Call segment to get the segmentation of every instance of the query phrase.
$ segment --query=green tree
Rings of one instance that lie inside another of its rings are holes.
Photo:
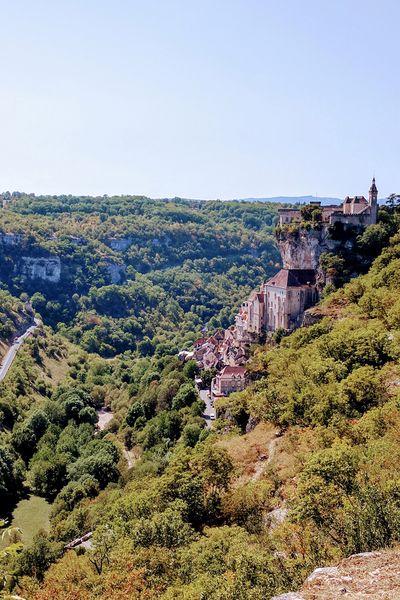
[[[198,395],[192,383],[187,383],[182,385],[179,389],[177,393],[174,397],[172,404],[172,410],[178,410],[185,407],[190,405],[198,400]]]

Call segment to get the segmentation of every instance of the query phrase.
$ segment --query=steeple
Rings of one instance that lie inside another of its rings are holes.
[[[371,208],[371,220],[372,224],[377,222],[378,202],[378,190],[376,186],[375,179],[375,177],[373,177],[370,189],[369,190],[369,204]]]

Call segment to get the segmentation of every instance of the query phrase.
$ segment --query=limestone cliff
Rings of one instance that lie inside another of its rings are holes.
[[[112,284],[116,284],[121,283],[125,279],[126,271],[126,264],[118,264],[110,262],[107,266],[107,272],[109,277]]]
[[[59,256],[50,257],[46,258],[42,257],[37,258],[28,256],[22,256],[21,259],[22,262],[21,267],[21,274],[25,277],[32,280],[39,279],[53,283],[59,283],[61,276],[61,262]]]
[[[328,227],[322,226],[318,229],[313,229],[299,228],[292,232],[281,230],[277,233],[277,239],[278,245],[282,258],[284,268],[295,269],[313,269],[317,271],[319,268],[319,262],[321,254],[325,252],[336,252],[342,243],[331,238]]]
[[[110,246],[113,250],[117,251],[121,251],[123,252],[127,250],[131,245],[133,241],[131,237],[122,238],[118,238],[114,237],[116,238],[110,238],[106,240],[105,241],[106,244]]]
[[[60,245],[59,252],[55,252],[51,246],[57,241],[56,237],[47,235],[40,239],[17,232],[0,231],[0,279],[4,282],[11,282],[13,278],[19,278],[30,284],[31,291],[36,285],[38,290],[48,290],[60,284],[69,286],[76,277],[75,273],[79,273],[78,277],[85,277],[91,268],[85,262],[90,251],[84,254],[65,245],[65,239]],[[107,253],[107,249],[95,246],[92,251],[97,258],[96,269],[104,276],[104,285],[123,283],[126,278],[126,266],[121,257],[113,253]],[[87,240],[83,237],[71,236],[66,236],[68,243],[79,247],[87,244]],[[124,249],[129,240],[122,237],[120,241]]]
[[[321,288],[331,281],[330,275],[323,271],[320,263],[321,255],[325,253],[335,254],[343,256],[354,256],[354,264],[359,264],[362,258],[357,256],[356,241],[357,233],[351,229],[332,230],[331,226],[325,225],[320,225],[314,228],[298,227],[293,229],[287,228],[278,229],[276,235],[277,242],[281,255],[284,268],[291,269],[315,269],[318,288]]]

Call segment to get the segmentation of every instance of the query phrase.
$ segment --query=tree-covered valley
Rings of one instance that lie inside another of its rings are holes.
[[[9,199],[9,208],[0,212],[0,285],[16,296],[28,293],[34,309],[46,323],[88,351],[109,357],[128,350],[143,355],[174,353],[190,344],[203,327],[229,326],[240,303],[256,283],[275,271],[280,259],[272,237],[278,205],[238,202],[194,202],[176,199],[155,201],[142,197],[38,197],[15,193]]]
[[[24,343],[0,388],[0,503],[6,520],[19,500],[32,493],[50,503],[50,525],[30,539],[4,521],[4,544],[0,551],[0,571],[5,584],[1,593],[6,599],[12,593],[29,600],[116,600],[128,598],[140,600],[259,600],[297,588],[315,567],[334,564],[350,554],[388,547],[400,543],[400,472],[399,467],[400,393],[400,243],[399,216],[396,205],[382,210],[380,223],[367,229],[359,241],[372,263],[369,272],[330,292],[314,310],[315,324],[254,347],[248,366],[251,382],[246,390],[216,401],[217,419],[212,429],[206,427],[193,377],[199,373],[194,362],[181,363],[175,355],[207,325],[209,330],[229,325],[239,304],[262,278],[275,271],[279,257],[271,237],[277,208],[258,204],[163,202],[126,198],[38,198],[18,196],[0,216],[3,235],[13,232],[22,237],[3,240],[1,262],[3,340],[9,340],[18,330],[28,296],[44,324]],[[61,266],[59,282],[27,276],[22,258],[59,257]],[[98,409],[108,407],[114,416],[103,429],[97,427]],[[65,545],[91,531],[90,545],[70,550]],[[123,265],[121,281],[110,283],[109,264]]]

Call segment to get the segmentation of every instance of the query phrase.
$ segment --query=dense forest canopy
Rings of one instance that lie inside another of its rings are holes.
[[[203,327],[229,326],[239,304],[252,288],[275,271],[280,259],[272,236],[278,205],[259,203],[231,202],[206,202],[179,200],[152,200],[143,197],[127,196],[110,197],[36,196],[14,193],[6,210],[0,211],[0,284],[17,296],[25,292],[31,295],[33,307],[47,323],[90,351],[109,357],[129,349],[142,354],[172,354],[182,347],[187,347]],[[53,259],[54,278],[43,276],[46,266]],[[31,272],[33,268],[42,269],[41,274]]]
[[[215,402],[218,417],[213,429],[206,428],[202,405],[193,382],[198,370],[195,362],[181,363],[169,350],[154,349],[150,331],[139,352],[124,352],[109,360],[66,339],[85,331],[85,310],[95,318],[132,319],[130,304],[135,297],[139,313],[156,307],[161,293],[166,301],[185,302],[180,267],[169,268],[171,289],[156,280],[147,296],[143,288],[164,271],[136,273],[135,278],[122,284],[90,286],[72,321],[60,324],[58,333],[46,326],[25,343],[0,387],[0,505],[10,511],[26,493],[41,496],[51,503],[50,532],[40,532],[27,544],[19,532],[3,523],[8,548],[0,552],[0,572],[6,589],[33,600],[120,600],[124,598],[176,600],[260,600],[297,587],[315,566],[334,564],[342,557],[400,543],[400,473],[399,464],[400,398],[399,388],[400,326],[400,235],[398,207],[382,211],[380,223],[365,231],[359,240],[371,257],[380,254],[368,272],[328,295],[316,309],[320,321],[286,336],[277,336],[266,345],[254,347],[248,367],[252,383],[246,390]],[[12,316],[22,310],[22,302],[2,291],[6,313]],[[93,535],[86,549],[66,550],[67,543],[91,531]],[[96,427],[99,407],[110,407],[113,417],[102,431]],[[208,283],[213,287],[219,276],[215,273]],[[333,268],[329,257],[326,268]]]

